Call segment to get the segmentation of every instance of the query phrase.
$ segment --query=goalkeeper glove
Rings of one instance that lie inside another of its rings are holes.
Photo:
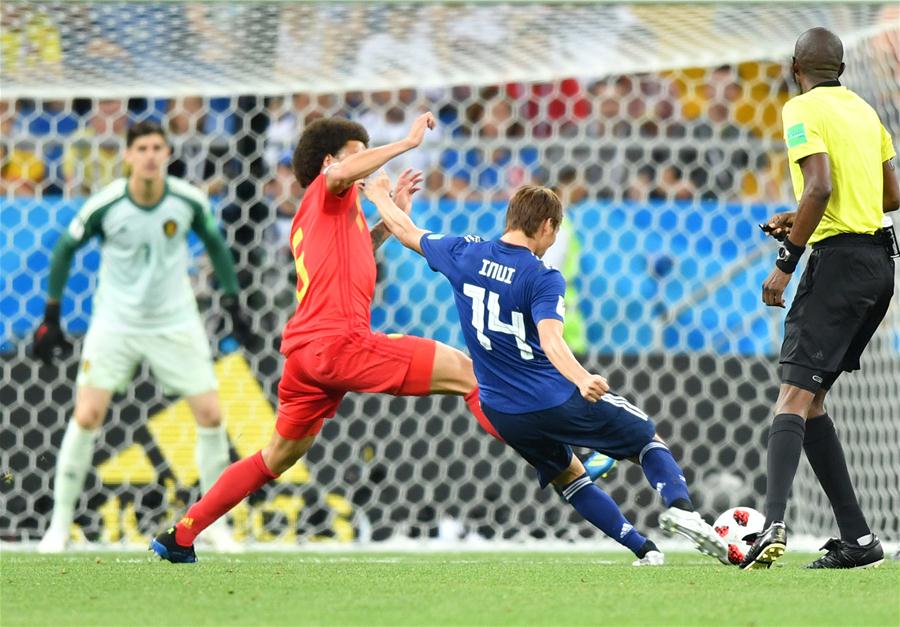
[[[56,302],[48,302],[45,308],[44,320],[34,333],[32,353],[47,364],[51,363],[57,348],[67,352],[72,349],[72,345],[65,337],[60,325],[60,304]]]
[[[221,299],[222,306],[228,314],[231,322],[231,335],[242,345],[246,347],[254,340],[255,336],[252,332],[249,317],[245,314],[240,305],[239,300],[236,294],[224,294]]]

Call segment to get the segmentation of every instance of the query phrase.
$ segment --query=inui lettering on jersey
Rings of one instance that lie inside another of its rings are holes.
[[[502,282],[507,284],[511,284],[513,275],[515,273],[516,269],[512,267],[502,265],[487,259],[483,259],[483,264],[479,274]]]

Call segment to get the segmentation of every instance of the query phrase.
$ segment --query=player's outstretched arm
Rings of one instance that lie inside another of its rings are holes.
[[[392,197],[395,203],[404,213],[409,214],[411,210],[412,202],[412,196],[421,189],[417,186],[423,181],[423,173],[420,171],[415,171],[411,168],[407,168],[398,178]],[[373,251],[378,249],[392,234],[382,219],[370,230],[370,235]],[[364,191],[365,185],[360,186]]]
[[[254,339],[249,320],[241,308],[238,296],[239,286],[232,256],[212,215],[209,211],[208,206],[198,205],[195,209],[195,214],[191,227],[203,243],[206,249],[215,272],[224,293],[221,300],[222,307],[226,311],[231,322],[233,336],[243,346],[248,346]]]
[[[420,240],[426,232],[416,226],[409,216],[398,206],[391,197],[391,181],[385,173],[381,172],[371,180],[367,182],[364,189],[366,195],[375,205],[378,210],[387,229],[406,247],[422,255]]]
[[[539,321],[537,325],[541,347],[554,367],[564,376],[578,387],[583,397],[588,401],[595,402],[608,392],[609,387],[605,377],[588,372],[577,360],[563,338],[563,321],[551,318],[546,318]]]
[[[34,333],[32,349],[34,356],[49,364],[52,360],[57,348],[67,351],[71,349],[72,345],[65,337],[61,327],[60,314],[60,301],[69,275],[72,258],[79,247],[87,240],[83,238],[77,239],[67,231],[58,240],[51,254],[50,265],[50,273],[48,283],[48,295],[43,320]]]
[[[380,147],[367,149],[351,155],[327,168],[325,172],[326,182],[329,191],[334,194],[341,194],[357,181],[366,177],[380,168],[390,160],[420,145],[424,138],[425,131],[434,128],[436,123],[434,116],[430,112],[422,114],[415,119],[406,138]]]

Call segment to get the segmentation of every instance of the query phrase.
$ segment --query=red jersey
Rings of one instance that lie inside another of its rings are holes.
[[[281,351],[286,357],[295,349],[317,338],[342,335],[361,330],[370,332],[370,310],[376,279],[376,267],[368,227],[362,211],[356,186],[352,186],[341,197],[328,192],[325,174],[320,174],[308,187],[292,223],[291,244],[297,272],[297,309],[286,325],[282,336]]]

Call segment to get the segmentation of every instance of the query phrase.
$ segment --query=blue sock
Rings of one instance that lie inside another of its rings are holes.
[[[666,507],[673,506],[693,512],[693,507],[685,478],[681,469],[669,450],[663,443],[654,440],[643,448],[639,456],[639,460],[645,475],[652,487],[659,492]]]
[[[567,485],[562,490],[562,495],[584,518],[607,535],[637,554],[646,542],[646,538],[636,531],[633,527],[625,518],[612,498],[591,482],[589,475],[585,473]]]

